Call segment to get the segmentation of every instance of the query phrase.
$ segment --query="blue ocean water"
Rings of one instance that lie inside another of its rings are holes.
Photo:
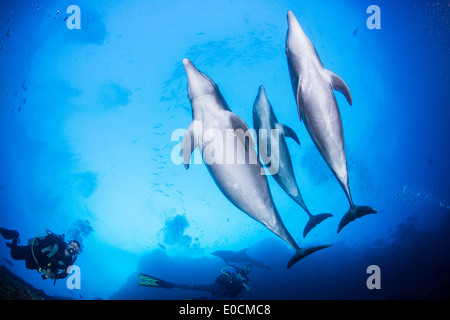
[[[20,277],[49,294],[81,299],[182,299],[205,294],[178,289],[164,290],[137,286],[137,275],[141,272],[179,283],[211,283],[226,263],[210,254],[217,250],[243,250],[272,269],[252,268],[250,289],[244,299],[343,299],[448,298],[450,255],[449,247],[450,177],[448,166],[450,156],[449,25],[450,2],[446,1],[231,1],[159,1],[23,1],[1,0],[0,11],[0,227],[18,230],[23,243],[48,229],[82,241],[83,250],[76,262],[81,271],[81,289],[68,289],[66,280],[44,281],[35,270],[26,270],[23,261],[13,261],[4,240],[0,239],[0,262]],[[186,57],[217,83],[231,110],[252,127],[252,106],[260,85],[264,86],[279,121],[294,129],[302,145],[288,141],[296,176],[305,202],[313,213],[330,212],[334,215],[312,230],[304,240],[301,234],[308,217],[269,175],[268,179],[276,205],[289,231],[302,246],[329,243],[333,246],[309,256],[287,271],[286,264],[294,251],[281,240],[232,205],[219,190],[203,164],[192,165],[187,171],[179,161],[180,129],[185,129],[193,121],[182,60]],[[355,204],[375,207],[379,213],[358,219],[336,234],[337,225],[348,208],[348,200],[299,120],[289,78],[285,52],[288,10],[293,10],[325,66],[346,81],[354,99],[351,107],[339,92],[335,92],[343,122],[351,190]],[[368,29],[366,9],[374,3],[381,9],[381,29]],[[367,269],[372,264],[381,269],[381,289],[367,289]],[[81,10],[81,29],[69,29],[67,8],[75,3]]]

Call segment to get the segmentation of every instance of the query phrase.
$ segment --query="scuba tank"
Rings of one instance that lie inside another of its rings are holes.
[[[35,262],[38,268],[37,269],[38,273],[41,273],[50,268],[52,264],[52,259],[45,267],[41,266],[37,260],[35,253],[35,249],[42,241],[48,237],[53,237],[58,240],[61,240],[66,246],[65,238],[65,234],[58,235],[51,231],[47,229],[45,233],[38,234],[37,236],[28,240],[28,243],[31,247],[31,252]],[[59,247],[57,243],[52,247],[41,249],[41,253],[46,255],[51,260],[58,251]],[[42,274],[41,277],[44,281],[48,278],[46,274]],[[54,286],[56,283],[56,276],[54,279]],[[75,258],[74,262],[77,259]]]
[[[65,236],[64,234],[60,235],[58,235],[51,231],[47,229],[45,233],[38,234],[38,235],[33,238],[30,238],[28,241],[28,245],[33,245],[35,246],[39,244],[39,242],[46,238],[50,235],[58,238],[65,242]]]
[[[227,285],[233,282],[233,278],[231,274],[231,271],[223,271],[227,269],[232,269],[233,267],[226,266],[221,269],[221,273],[222,273],[217,279],[216,277],[215,283],[219,285]]]

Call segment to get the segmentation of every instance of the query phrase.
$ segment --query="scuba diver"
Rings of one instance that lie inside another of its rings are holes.
[[[213,284],[176,284],[156,278],[156,277],[151,276],[140,273],[138,277],[138,285],[149,287],[156,287],[169,289],[176,288],[210,292],[210,296],[201,298],[199,299],[219,300],[228,299],[237,300],[241,300],[245,292],[250,290],[249,282],[250,282],[248,275],[252,268],[251,264],[245,263],[242,268],[230,265],[221,269],[221,275],[217,278]]]
[[[22,246],[17,245],[20,241],[18,231],[0,228],[0,233],[4,239],[12,240],[12,243],[5,243],[11,250],[11,257],[15,260],[25,260],[26,269],[36,269],[39,273],[43,272],[42,279],[50,278],[56,282],[56,279],[64,279],[68,274],[68,267],[74,264],[81,249],[79,241],[73,240],[66,243],[64,236],[60,236],[48,230],[43,234],[29,240],[28,245]]]

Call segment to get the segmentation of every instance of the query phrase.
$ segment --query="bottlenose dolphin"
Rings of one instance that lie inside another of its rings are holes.
[[[260,143],[258,143],[258,153],[261,157],[266,167],[271,166],[277,161],[277,171],[271,174],[276,181],[289,196],[301,206],[308,215],[309,219],[303,231],[303,237],[307,236],[310,230],[327,218],[333,215],[329,213],[325,213],[316,215],[312,215],[305,204],[301,195],[295,176],[290,154],[285,137],[289,137],[293,139],[300,145],[299,139],[294,131],[289,127],[278,122],[271,105],[267,98],[264,86],[261,85],[253,106],[253,124],[259,139],[261,139],[261,134],[267,134],[267,148],[260,148]],[[268,150],[271,150],[270,158],[267,154]]]
[[[270,269],[270,266],[266,265],[259,261],[254,259],[251,257],[246,253],[248,249],[248,248],[238,251],[225,250],[221,250],[210,253],[222,259],[225,263],[229,264],[230,262],[241,263],[249,263],[253,266],[254,266],[266,269]]]
[[[314,143],[343,189],[350,204],[350,208],[340,221],[337,232],[350,222],[365,215],[378,212],[371,207],[354,205],[350,192],[344,141],[342,120],[333,89],[342,93],[351,106],[352,99],[349,89],[343,80],[333,72],[325,69],[310,39],[306,36],[292,11],[288,11],[287,17],[288,23],[288,30],[286,40],[286,52],[290,77],[300,119],[304,124]]]
[[[183,63],[188,79],[188,96],[191,104],[193,120],[184,135],[181,145],[182,160],[186,168],[188,168],[192,151],[198,146],[202,152],[202,157],[211,176],[219,189],[229,201],[242,211],[263,225],[290,245],[296,252],[288,263],[288,268],[301,259],[314,252],[327,246],[316,246],[308,248],[300,248],[286,228],[274,204],[266,176],[261,174],[262,167],[255,150],[250,144],[255,145],[251,133],[247,136],[244,132],[249,132],[248,127],[243,120],[231,111],[217,86],[212,79],[197,69],[190,60],[184,58]],[[246,159],[256,159],[253,161],[224,163],[217,160],[227,157],[227,153],[234,153],[236,149],[238,154],[243,153]],[[233,136],[234,145],[225,144],[222,139],[231,132]]]

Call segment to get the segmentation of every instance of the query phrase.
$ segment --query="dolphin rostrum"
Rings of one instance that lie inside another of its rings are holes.
[[[248,248],[239,251],[223,250],[221,250],[212,252],[211,254],[220,258],[226,263],[229,264],[230,262],[241,263],[249,263],[253,266],[262,268],[266,269],[270,269],[270,266],[266,265],[263,263],[251,257],[246,253],[248,249]]]
[[[325,69],[310,39],[306,36],[292,11],[288,11],[287,17],[288,23],[288,30],[286,40],[286,53],[292,86],[297,105],[298,113],[314,143],[330,168],[343,189],[350,204],[350,208],[340,221],[337,232],[350,222],[365,215],[378,212],[371,207],[354,205],[350,192],[344,141],[342,120],[333,89],[342,93],[351,106],[352,99],[349,89],[343,80],[333,72]]]
[[[188,168],[192,151],[198,146],[202,152],[203,160],[209,172],[219,189],[231,203],[255,220],[259,222],[291,246],[296,252],[288,263],[288,268],[301,259],[314,252],[329,246],[315,246],[308,248],[300,248],[286,228],[274,204],[266,176],[261,174],[262,166],[256,154],[256,150],[251,146],[255,144],[248,127],[243,120],[231,111],[216,84],[206,75],[197,69],[190,60],[184,58],[183,63],[188,79],[188,96],[191,104],[193,120],[184,135],[181,145],[182,160],[186,168]],[[235,157],[245,156],[246,161],[236,161]],[[224,141],[224,136],[228,136],[226,143]]]
[[[253,124],[260,141],[262,135],[267,135],[266,148],[260,148],[261,143],[258,143],[258,152],[268,170],[276,181],[289,196],[302,207],[309,217],[309,219],[303,231],[303,237],[306,237],[310,230],[327,218],[333,215],[329,213],[324,213],[316,215],[312,215],[305,204],[301,195],[295,176],[289,150],[288,149],[285,137],[290,137],[300,144],[299,140],[295,132],[289,127],[278,122],[271,105],[267,98],[264,86],[261,85],[253,106]],[[275,164],[276,172],[270,170]],[[271,152],[270,157],[267,155],[269,149]]]

